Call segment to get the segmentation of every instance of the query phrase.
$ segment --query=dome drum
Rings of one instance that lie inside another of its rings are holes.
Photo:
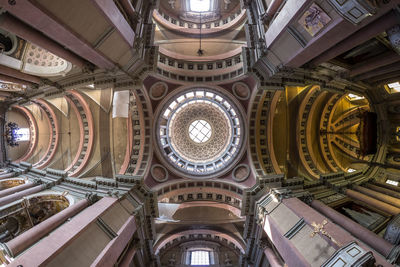
[[[237,104],[225,95],[220,93],[215,90],[206,88],[194,88],[169,98],[165,103],[159,113],[156,123],[156,138],[161,159],[171,166],[171,170],[177,174],[192,178],[208,178],[212,175],[217,175],[229,170],[232,163],[236,161],[239,155],[243,152],[242,146],[244,138],[243,119]]]

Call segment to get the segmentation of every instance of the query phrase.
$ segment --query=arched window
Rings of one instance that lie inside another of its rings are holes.
[[[15,141],[29,141],[30,137],[30,132],[29,128],[19,128],[16,132],[17,140]]]
[[[193,266],[200,266],[198,265],[205,266],[210,265],[210,252],[205,250],[195,250],[190,252],[190,265]]]
[[[399,182],[397,181],[392,180],[388,179],[387,181],[386,179],[386,183],[391,185],[398,186]]]
[[[211,8],[211,0],[190,0],[189,3],[189,10],[193,12],[209,12]]]
[[[400,82],[392,82],[394,83],[390,83],[385,86],[385,90],[386,89],[388,93],[396,93],[400,92]]]

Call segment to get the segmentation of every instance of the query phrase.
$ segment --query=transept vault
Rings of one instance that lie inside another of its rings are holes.
[[[400,266],[400,0],[50,0],[0,0],[0,266],[59,266],[206,267]]]

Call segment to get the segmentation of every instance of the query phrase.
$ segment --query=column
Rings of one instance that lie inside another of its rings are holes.
[[[119,200],[109,197],[104,197],[75,216],[71,220],[49,234],[36,244],[28,249],[12,262],[8,265],[9,267],[26,266],[46,266],[51,259],[65,248],[85,231],[91,223],[94,223],[97,219],[100,216],[109,208]]]
[[[314,66],[320,65],[321,63],[326,62],[335,57],[374,37],[392,27],[398,23],[397,17],[394,11],[391,11],[372,22],[351,35],[346,39],[337,44],[330,49],[325,52],[310,62]]]
[[[360,242],[361,239],[359,239],[354,235],[353,235],[343,227],[331,220],[330,220],[328,216],[320,212],[315,208],[308,205],[300,200],[296,198],[290,198],[281,200],[295,213],[300,217],[300,216],[306,221],[308,225],[312,225],[312,223],[317,223],[319,224],[325,220],[327,220],[327,224],[323,228],[326,232],[334,238],[341,246],[334,246],[338,249],[343,246],[351,242],[356,241],[360,247],[367,251],[371,251],[375,258],[377,265],[387,266],[391,266],[383,255],[378,250],[374,250],[364,242]],[[286,260],[285,258],[285,263],[287,263]]]
[[[0,191],[0,200],[3,197],[7,196],[11,194],[13,194],[20,191],[25,190],[34,186],[35,186],[35,184],[30,182],[27,182],[27,183],[10,188],[6,189]]]
[[[11,173],[1,174],[0,176],[0,180],[3,179],[15,177],[16,173],[15,175],[15,172],[9,172]]]
[[[400,57],[397,53],[390,51],[382,55],[376,56],[372,58],[365,61],[359,63],[352,67],[352,68],[349,72],[349,76],[353,77],[360,74],[365,73],[384,66],[400,61]]]
[[[137,228],[134,216],[130,216],[129,218],[121,228],[118,232],[116,237],[107,245],[94,261],[91,266],[102,267],[113,266],[117,261],[119,256],[126,247],[134,234],[136,232]]]
[[[21,72],[17,70],[4,66],[0,66],[0,73],[4,75],[31,82],[32,83],[34,83],[39,84],[41,80],[39,77],[24,73]]]
[[[371,231],[360,225],[349,218],[345,216],[340,213],[317,200],[313,200],[310,205],[319,212],[327,217],[335,223],[342,227],[357,238],[387,258],[394,246],[388,242]]]
[[[277,223],[272,217],[271,219],[272,214],[265,216],[264,231],[272,241],[277,250],[279,251],[283,258],[285,262],[290,266],[310,266],[310,264],[305,258],[301,252],[294,245],[289,239],[283,237],[285,233],[280,231]]]
[[[398,208],[366,195],[349,189],[345,190],[345,194],[351,198],[358,200],[365,203],[365,204],[370,205],[376,208],[393,215],[396,215],[400,213],[400,209]]]
[[[0,206],[3,206],[12,202],[20,199],[25,196],[40,192],[41,191],[46,188],[46,185],[38,185],[36,186],[19,192],[0,198]]]
[[[392,190],[392,189],[385,188],[377,185],[371,184],[367,184],[364,186],[370,189],[384,194],[387,195],[394,197],[398,199],[400,199],[400,193]]]
[[[130,248],[124,256],[120,264],[118,265],[121,267],[129,267],[131,263],[134,259],[134,257],[136,254],[137,249],[134,245],[134,247]]]
[[[27,231],[6,243],[5,244],[11,257],[15,257],[53,230],[64,222],[69,218],[75,215],[89,205],[89,199],[83,199],[52,216],[46,220],[36,225]]]
[[[0,78],[1,80],[9,82],[14,83],[20,84],[28,86],[32,86],[33,87],[37,85],[28,81],[16,78],[6,75],[0,74]],[[0,179],[3,179],[1,176],[0,177]]]
[[[283,0],[272,0],[272,1],[268,7],[266,12],[265,14],[265,18],[267,21],[271,21],[274,16],[283,2]]]
[[[399,192],[400,194],[400,187],[389,184],[382,182],[378,182],[376,181],[372,183],[375,185],[389,189],[393,191]]]
[[[386,195],[382,193],[377,192],[367,188],[359,186],[354,186],[353,188],[361,193],[362,193],[371,197],[382,201],[386,203],[394,206],[398,208],[400,208],[400,200],[396,198]]]
[[[264,251],[265,254],[271,267],[282,267],[283,265],[280,261],[277,256],[272,250],[271,248],[267,247]]]

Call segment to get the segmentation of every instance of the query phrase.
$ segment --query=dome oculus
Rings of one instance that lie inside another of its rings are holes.
[[[190,124],[189,129],[189,135],[192,140],[197,143],[202,143],[206,142],[210,139],[212,131],[210,125],[207,121],[203,120],[195,120]]]
[[[206,176],[221,171],[235,159],[240,150],[242,143],[243,135],[241,126],[242,120],[238,110],[233,103],[224,96],[210,89],[192,89],[180,94],[167,102],[163,109],[157,122],[157,137],[159,148],[164,157],[178,172],[182,172],[196,176]]]

